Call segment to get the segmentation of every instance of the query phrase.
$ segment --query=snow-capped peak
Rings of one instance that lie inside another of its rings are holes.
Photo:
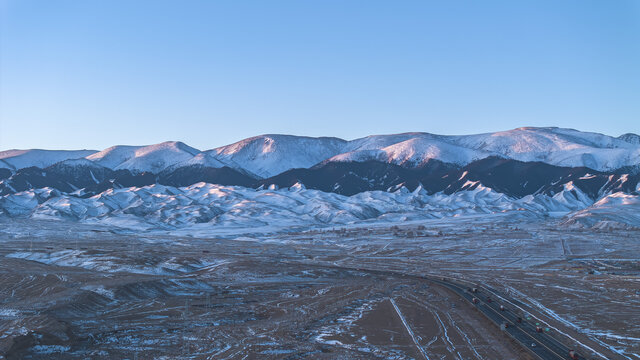
[[[346,141],[338,138],[322,137],[317,138],[300,136],[284,135],[262,135],[243,140],[229,145],[217,148],[211,151],[218,160],[228,164],[233,164],[261,177],[269,177],[293,168],[307,168],[316,164],[341,152]]]
[[[181,142],[169,141],[153,145],[143,146],[115,146],[87,157],[90,160],[95,161],[104,166],[114,169],[127,169],[136,172],[141,172],[148,171],[156,173],[161,171],[170,166],[190,160],[196,155],[200,153],[200,151]]]
[[[626,133],[618,137],[618,139],[625,141],[631,144],[638,145],[640,145],[640,135],[639,135],[632,133]]]
[[[322,162],[332,161],[359,162],[372,160],[391,163],[407,167],[420,167],[432,159],[461,166],[492,156],[527,162],[536,161],[563,167],[586,167],[601,171],[607,171],[640,164],[640,136],[633,134],[626,134],[617,138],[595,133],[552,127],[523,127],[512,130],[472,135],[438,135],[420,132],[385,135],[374,135],[349,141],[330,137],[310,137],[287,135],[262,135],[245,139],[232,144],[202,152],[183,143],[172,141],[146,146],[114,146],[99,152],[89,150],[73,151],[17,150],[0,152],[0,166],[13,170],[33,166],[44,168],[60,161],[84,157],[110,169],[128,169],[135,172],[148,171],[156,173],[171,167],[192,165],[196,164],[210,167],[228,166],[259,177],[270,177],[294,168],[308,168]]]
[[[108,168],[114,169],[121,164],[135,156],[135,152],[143,146],[138,146],[116,145],[118,146],[113,146],[101,151],[88,156],[86,158]]]

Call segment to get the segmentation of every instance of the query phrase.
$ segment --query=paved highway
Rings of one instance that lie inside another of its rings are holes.
[[[435,283],[448,288],[471,303],[487,318],[500,327],[510,336],[533,355],[542,360],[574,359],[587,360],[582,356],[576,353],[572,359],[569,355],[570,348],[560,342],[552,335],[546,332],[537,332],[535,320],[522,314],[520,310],[513,307],[507,302],[501,300],[507,298],[503,295],[497,296],[496,291],[476,284],[463,284],[461,280],[445,277],[439,277],[428,275],[416,275],[387,270],[378,270],[347,267],[336,265],[328,265],[312,264],[321,267],[358,271],[389,276],[397,276],[422,279]],[[519,303],[515,300],[507,299],[512,303]],[[473,298],[478,299],[475,303]]]
[[[547,360],[566,359],[570,359],[569,354],[570,348],[560,342],[548,333],[542,332],[537,332],[535,321],[524,317],[520,310],[511,308],[509,304],[501,303],[500,299],[495,297],[494,293],[481,287],[471,288],[447,279],[437,279],[428,277],[432,281],[448,288],[452,290],[462,297],[470,302],[483,314],[489,319],[499,326],[514,339],[540,359]],[[576,353],[574,359],[586,359]],[[477,299],[475,304],[473,298]],[[507,327],[503,328],[506,323]]]

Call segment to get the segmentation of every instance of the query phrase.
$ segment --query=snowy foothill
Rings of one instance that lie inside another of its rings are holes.
[[[572,224],[599,229],[620,228],[636,228],[640,227],[640,196],[621,193],[615,193],[602,198],[593,204],[593,205],[575,212],[571,217],[566,220],[566,224]]]
[[[182,188],[159,185],[108,190],[88,198],[81,198],[50,189],[36,189],[3,196],[0,200],[0,209],[6,216],[25,216],[38,219],[63,219],[140,229],[171,229],[189,228],[201,230],[260,229],[268,231],[369,222],[392,223],[415,220],[510,212],[529,217],[568,215],[568,219],[584,218],[594,213],[617,213],[617,218],[628,219],[632,226],[640,225],[637,215],[626,217],[620,215],[638,207],[638,196],[615,193],[595,202],[569,183],[564,190],[552,196],[538,194],[516,199],[483,186],[449,195],[438,193],[430,195],[420,187],[412,192],[402,187],[393,192],[371,191],[348,196],[307,189],[300,183],[290,188],[257,190],[249,188],[200,183]]]

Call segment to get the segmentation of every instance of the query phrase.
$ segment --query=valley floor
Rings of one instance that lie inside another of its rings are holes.
[[[209,359],[298,358],[321,359],[531,359],[531,355],[470,305],[448,289],[414,275],[447,276],[481,283],[511,298],[559,339],[589,358],[640,360],[640,231],[631,229],[564,229],[556,219],[524,219],[506,214],[497,214],[397,223],[355,225],[273,234],[211,234],[207,237],[157,233],[137,233],[123,229],[74,222],[0,218],[0,359],[93,359],[108,358]]]

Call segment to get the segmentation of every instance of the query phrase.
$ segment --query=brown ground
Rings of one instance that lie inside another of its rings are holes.
[[[587,329],[608,329],[628,339],[638,334],[638,277],[626,259],[636,257],[637,248],[606,253],[617,274],[580,250],[586,236],[559,234],[565,241],[556,241],[552,231],[514,229],[511,225],[484,225],[481,231],[473,232],[476,223],[463,228],[437,225],[444,235],[406,237],[406,228],[421,234],[414,224],[398,229],[382,228],[281,235],[250,239],[203,239],[114,233],[75,223],[69,233],[65,223],[30,222],[7,225],[0,237],[0,353],[9,359],[191,358],[198,359],[367,359],[371,358],[460,359],[530,359],[528,354],[455,294],[426,280],[372,272],[365,269],[391,270],[409,274],[438,273],[481,281],[514,297],[532,305],[533,313],[561,331],[611,359],[624,358],[607,347],[612,346],[632,352],[639,348],[632,340],[627,348],[608,337],[592,336],[552,317],[545,308]],[[608,240],[621,237],[615,234],[598,234],[598,241],[615,250]],[[15,235],[27,225],[36,229]],[[605,309],[614,309],[610,316],[600,316]]]

